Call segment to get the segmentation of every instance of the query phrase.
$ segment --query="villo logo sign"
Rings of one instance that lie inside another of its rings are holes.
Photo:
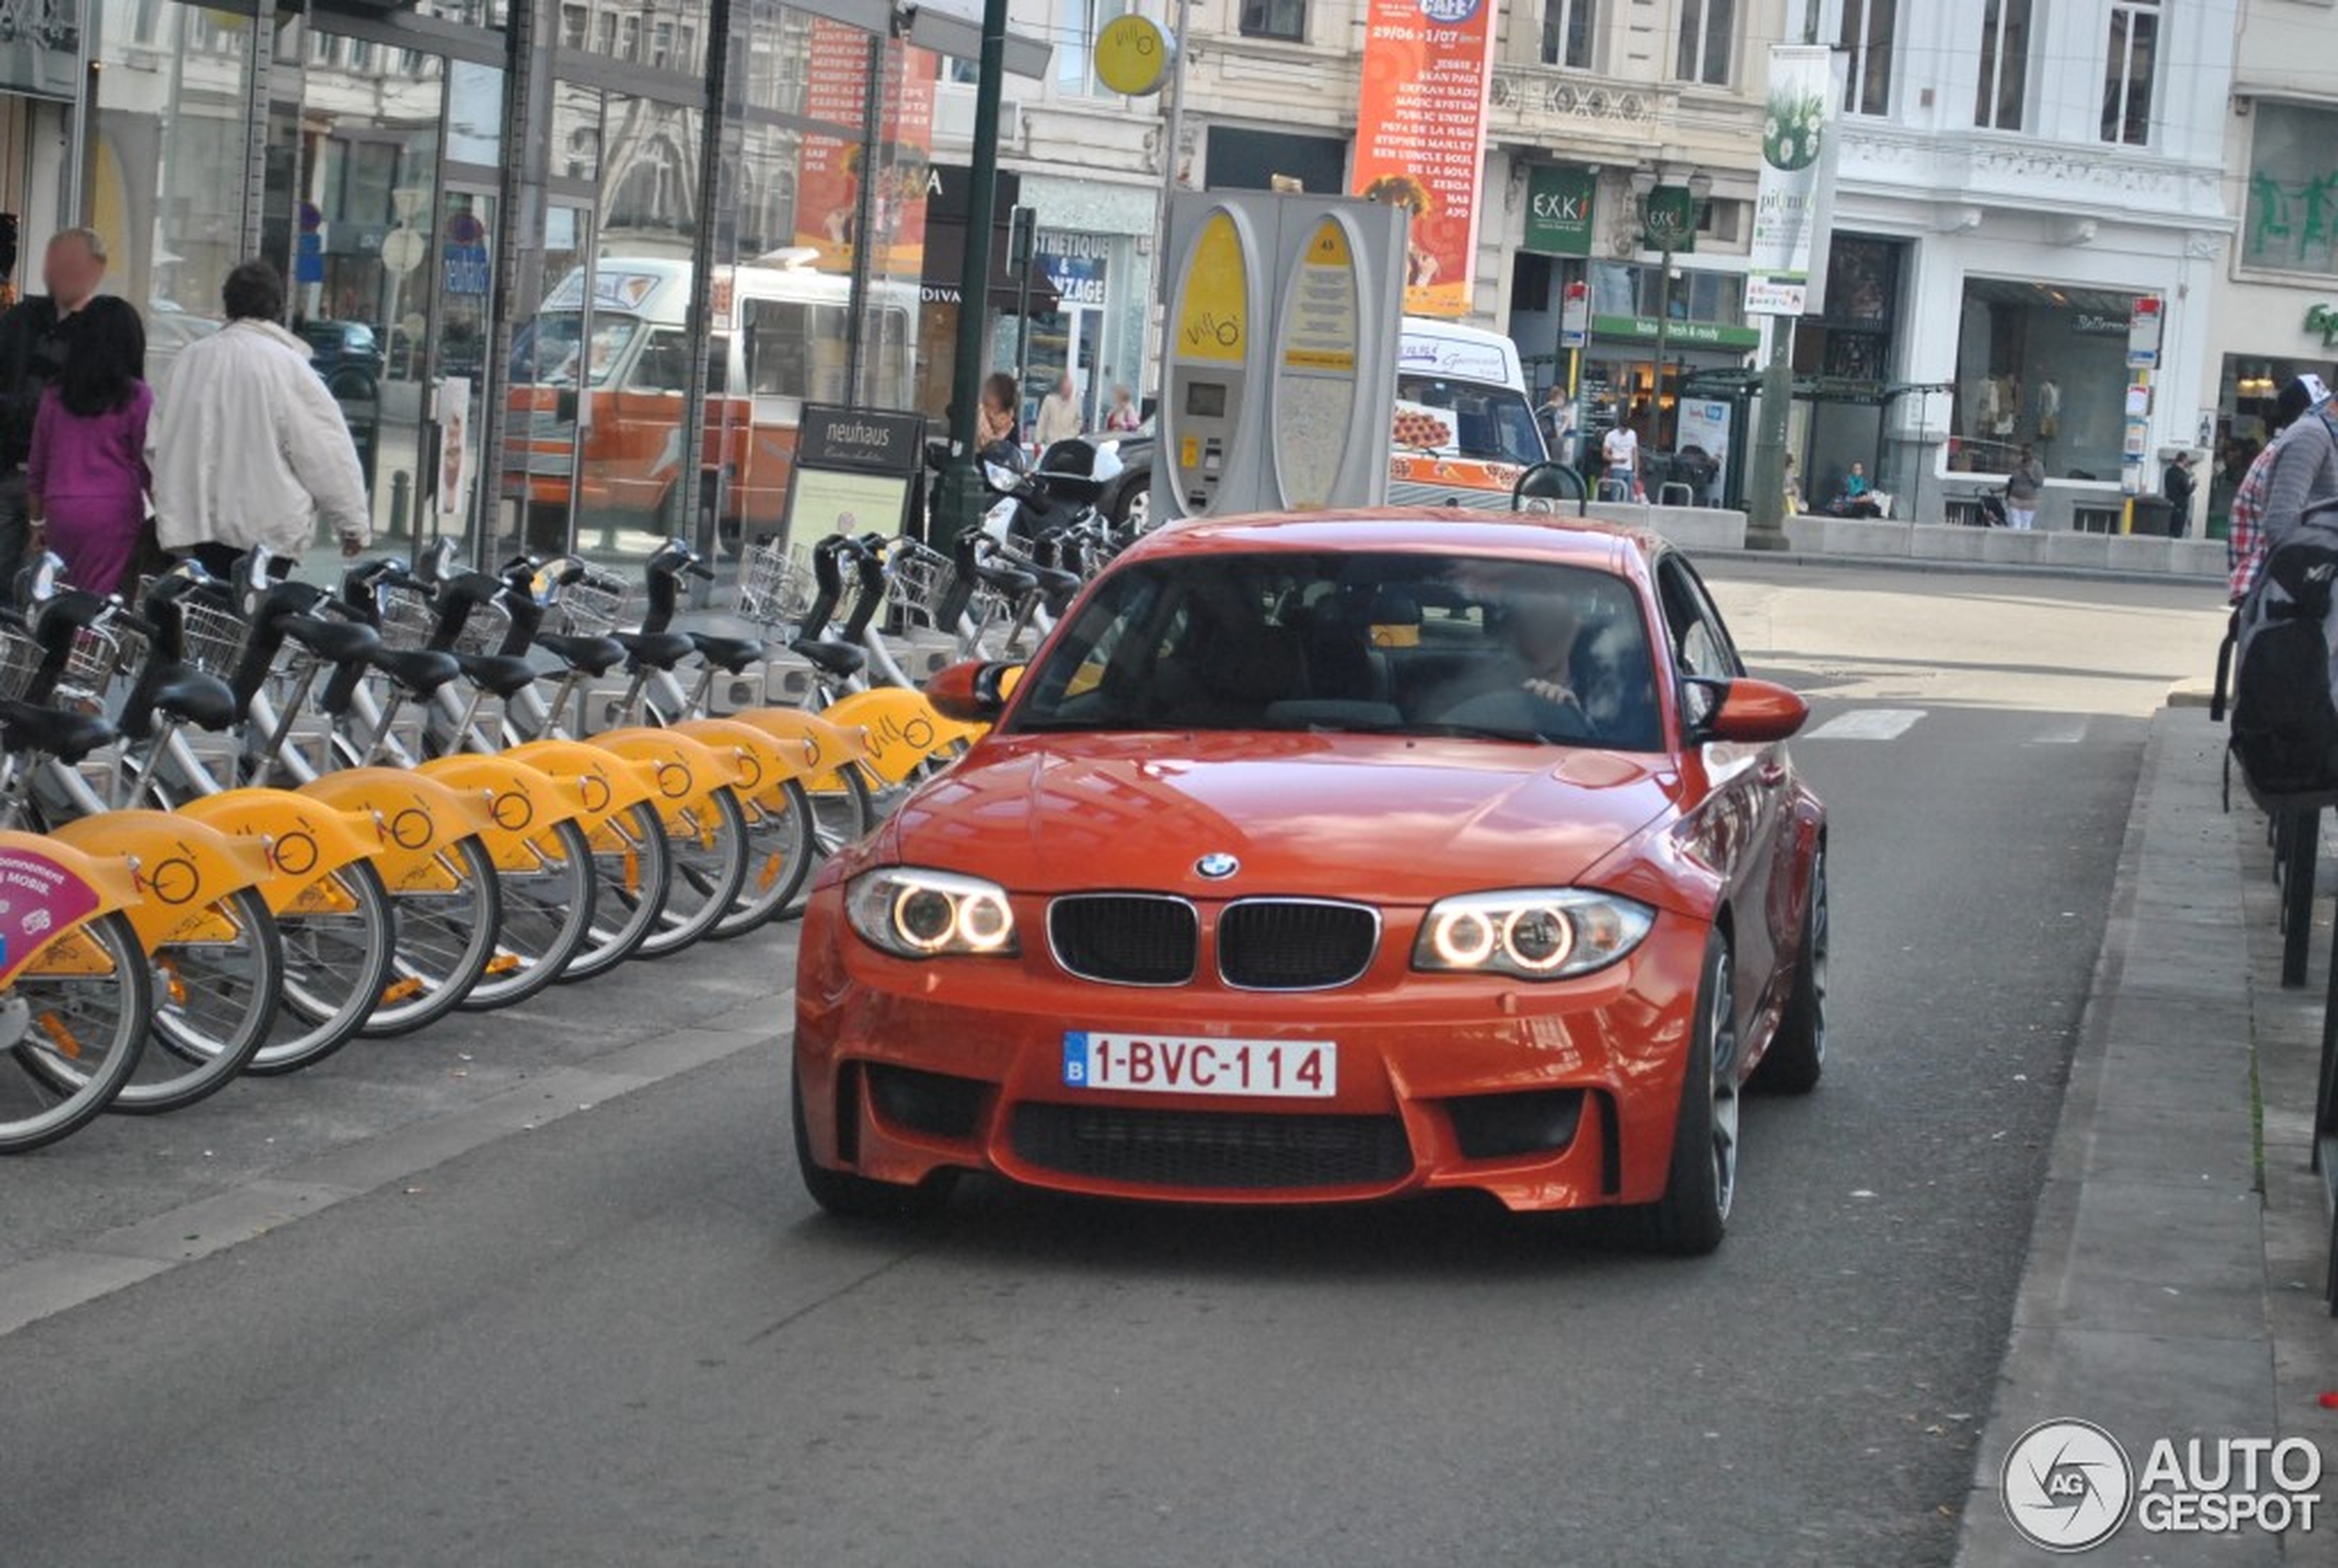
[[[2253,1531],[2270,1535],[2311,1531],[2317,1519],[2323,1462],[2319,1447],[2304,1438],[2156,1439],[2139,1473],[2115,1436],[2089,1422],[2064,1419],[2041,1424],[2022,1435],[2008,1451],[2000,1473],[2000,1502],[2009,1521],[2023,1539],[2047,1551],[2076,1554],[2101,1545],[2131,1522],[2149,1535],[2229,1535]]]

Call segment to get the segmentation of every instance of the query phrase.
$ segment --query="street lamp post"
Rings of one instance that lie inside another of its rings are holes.
[[[984,508],[978,442],[978,411],[985,355],[991,234],[995,202],[1000,118],[1009,6],[1008,0],[985,0],[970,162],[968,214],[960,282],[961,301],[951,409],[952,455],[937,487],[935,513],[928,530],[932,542],[946,550],[963,534],[978,527]]]
[[[1652,241],[1661,252],[1660,284],[1652,408],[1651,444],[1661,443],[1663,396],[1669,350],[1672,273],[1676,250],[1692,240],[1709,196],[1711,181],[1702,171],[1693,173],[1686,182],[1687,203],[1657,199],[1661,187],[1656,173],[1645,169],[1633,175],[1632,187],[1644,241]]]

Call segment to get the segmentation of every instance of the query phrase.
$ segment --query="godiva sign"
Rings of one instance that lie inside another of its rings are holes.
[[[2338,347],[2338,306],[2328,305],[2316,305],[2309,308],[2304,320],[2304,330],[2321,333],[2323,348]]]

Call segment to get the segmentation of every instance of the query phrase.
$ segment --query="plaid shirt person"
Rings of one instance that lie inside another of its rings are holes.
[[[2274,450],[2270,444],[2257,455],[2230,502],[2228,549],[2231,600],[2236,603],[2245,597],[2263,568],[2267,550],[2263,513],[2269,492]]]

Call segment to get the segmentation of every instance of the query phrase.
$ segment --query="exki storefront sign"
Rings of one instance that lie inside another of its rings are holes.
[[[1529,171],[1527,214],[1522,249],[1547,255],[1586,258],[1591,255],[1597,177],[1585,168],[1538,165]]]

